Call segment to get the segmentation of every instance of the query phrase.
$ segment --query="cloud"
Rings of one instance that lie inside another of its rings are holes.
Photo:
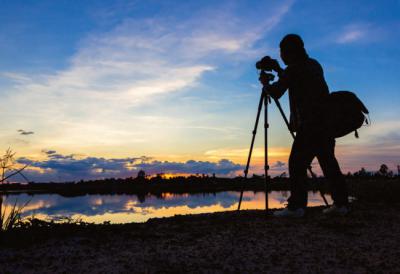
[[[151,160],[151,158],[144,156],[138,157],[116,158],[111,159],[92,157],[86,157],[80,158],[75,155],[66,155],[60,154],[53,150],[43,151],[46,156],[46,160],[33,160],[28,158],[22,157],[16,161],[20,164],[29,165],[29,167],[24,173],[30,180],[37,181],[65,181],[87,179],[97,179],[111,177],[125,177],[136,176],[137,172],[142,169],[148,174],[166,173],[173,174],[194,174],[198,173],[203,174],[210,174],[214,173],[220,175],[230,176],[239,170],[243,170],[243,166],[226,159],[223,159],[217,162],[199,161],[191,160],[184,162],[175,162]]]
[[[274,169],[280,169],[285,168],[286,164],[284,162],[280,161],[276,161],[272,166],[271,168]]]
[[[35,133],[32,131],[27,131],[20,129],[18,130],[17,130],[20,134],[21,135],[32,135]]]
[[[201,161],[189,160],[184,163],[163,161],[165,162],[158,161],[154,161],[150,163],[143,163],[135,165],[135,167],[145,170],[153,174],[162,172],[163,173],[180,173],[193,174],[198,173],[203,174],[209,174],[213,173],[223,175],[233,175],[237,171],[245,169],[243,165],[237,164],[227,159],[223,159],[217,162]]]
[[[59,141],[81,143],[74,139],[79,133],[83,140],[94,139],[103,141],[116,140],[116,136],[123,132],[129,135],[125,124],[119,121],[138,120],[144,115],[139,110],[143,105],[151,104],[155,112],[162,109],[160,101],[169,95],[192,88],[200,84],[204,76],[238,60],[242,61],[259,54],[256,42],[277,25],[293,4],[291,0],[276,4],[269,4],[256,9],[246,9],[246,17],[242,14],[244,10],[240,3],[220,3],[192,11],[190,16],[161,15],[157,17],[131,17],[127,14],[113,26],[109,26],[107,31],[95,31],[80,40],[73,55],[69,57],[63,68],[52,73],[27,75],[13,72],[2,73],[16,84],[8,89],[4,111],[13,117],[17,114],[24,117],[23,121],[27,123],[35,118],[35,126],[45,130],[40,134],[50,142],[55,138],[48,138],[50,128],[53,135],[62,136]],[[113,136],[98,135],[98,131],[103,132]],[[137,141],[143,141],[144,137],[138,136]],[[149,133],[155,130],[147,128]]]
[[[365,30],[357,28],[346,29],[338,38],[337,41],[337,43],[343,44],[350,43],[357,41],[358,41],[365,36],[366,33]]]
[[[347,25],[342,28],[342,31],[335,36],[336,43],[341,44],[360,43],[358,42],[373,41],[379,39],[383,32],[377,27],[371,24],[367,23],[356,23],[354,24]]]
[[[249,153],[249,148],[225,148],[221,149],[209,150],[205,152],[205,155],[210,158],[242,158],[242,159],[247,157]],[[268,149],[268,155],[271,157],[284,157],[288,156],[289,152],[289,148],[279,147],[272,147]],[[256,147],[258,148],[253,148],[252,155],[252,157],[256,158],[260,158],[264,157],[264,155],[265,151],[263,147]]]
[[[10,80],[20,84],[24,84],[29,83],[32,79],[29,77],[25,75],[20,73],[10,72],[2,72],[1,74],[0,72],[0,76],[4,77]]]
[[[233,55],[246,55],[251,51],[254,44],[264,33],[276,25],[289,8],[291,4],[285,4],[273,9],[275,14],[256,21],[239,19],[233,10],[221,11],[202,10],[183,22],[168,17],[153,19],[148,18],[142,19],[127,18],[109,32],[92,34],[84,39],[80,44],[78,51],[72,56],[68,67],[53,74],[32,78],[9,72],[3,74],[15,80],[19,83],[25,83],[20,88],[28,91],[39,92],[41,96],[74,97],[83,100],[99,99],[132,105],[159,94],[175,92],[195,84],[204,73],[215,69],[216,64],[214,60]]]

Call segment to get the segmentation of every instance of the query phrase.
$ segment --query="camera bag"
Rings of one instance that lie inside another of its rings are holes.
[[[347,91],[336,91],[330,93],[327,99],[326,110],[326,121],[328,130],[331,136],[338,138],[346,135],[354,131],[355,133],[355,137],[358,138],[358,134],[357,129],[359,129],[364,123],[369,124],[367,116],[370,112],[368,110],[362,102],[353,92]]]

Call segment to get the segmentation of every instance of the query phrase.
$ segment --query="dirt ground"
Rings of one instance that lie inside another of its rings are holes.
[[[26,238],[27,244],[9,245],[6,237],[0,249],[0,273],[200,273],[258,273],[262,272],[275,273],[400,273],[400,206],[379,204],[369,205],[355,204],[352,213],[345,217],[327,217],[322,215],[321,208],[310,208],[305,219],[283,219],[270,216],[266,217],[264,211],[246,211],[193,215],[151,220],[142,224],[81,226],[57,227],[40,231],[24,231],[22,238]],[[8,237],[10,242],[15,234]]]

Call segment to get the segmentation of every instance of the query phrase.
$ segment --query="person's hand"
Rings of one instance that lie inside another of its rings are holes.
[[[259,79],[260,83],[264,86],[268,86],[270,81],[271,81],[271,78],[265,73],[260,73]]]

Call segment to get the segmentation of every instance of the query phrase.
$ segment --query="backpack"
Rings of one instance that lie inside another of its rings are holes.
[[[358,138],[358,134],[357,129],[359,129],[364,123],[369,124],[367,117],[369,111],[357,96],[353,92],[347,91],[338,91],[330,93],[327,99],[326,110],[326,121],[329,134],[334,137],[337,138],[344,136],[354,131],[355,133],[355,137]]]

